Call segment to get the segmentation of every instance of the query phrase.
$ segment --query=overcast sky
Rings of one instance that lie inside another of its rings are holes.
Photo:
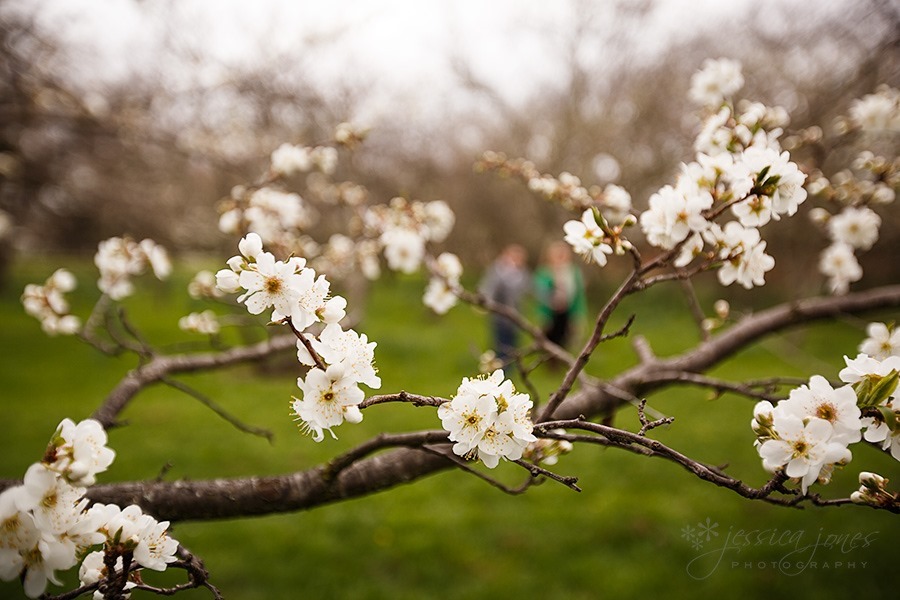
[[[504,91],[511,99],[522,98],[535,87],[559,77],[555,64],[570,31],[585,12],[595,12],[597,27],[614,29],[618,25],[605,17],[610,2],[526,0],[343,0],[339,1],[309,0],[176,0],[167,7],[158,2],[124,0],[17,0],[27,11],[38,7],[38,22],[79,49],[78,78],[113,81],[125,74],[157,66],[160,34],[168,27],[187,45],[213,57],[207,70],[189,77],[216,78],[220,72],[212,65],[251,62],[281,55],[303,60],[320,81],[364,79],[378,82],[371,95],[370,110],[388,109],[401,97],[432,96],[451,93],[450,56],[458,57],[471,67],[474,73]],[[743,0],[657,0],[654,8],[635,33],[633,53],[652,53],[664,47],[668,40],[734,20],[748,4]],[[313,57],[308,55],[309,39],[321,40]]]

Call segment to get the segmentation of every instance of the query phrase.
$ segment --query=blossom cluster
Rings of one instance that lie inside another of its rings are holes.
[[[837,209],[834,213],[823,207],[816,208],[809,214],[814,222],[822,226],[831,242],[824,250],[819,259],[819,271],[827,277],[830,291],[838,294],[847,293],[850,283],[860,280],[864,272],[856,255],[870,249],[878,239],[882,219],[873,208],[892,203],[896,197],[896,190],[900,185],[900,158],[890,161],[867,150],[860,153],[853,162],[850,169],[845,169],[828,178],[817,171],[809,185],[809,190]]]
[[[47,279],[43,285],[31,284],[26,285],[21,299],[26,313],[38,319],[41,323],[42,328],[48,335],[70,335],[78,332],[81,327],[81,322],[76,316],[69,314],[70,307],[64,295],[75,289],[77,282],[73,274],[65,269],[58,269]]]
[[[329,146],[322,146],[308,147],[284,143],[271,154],[271,171],[278,176],[289,176],[299,173],[305,173],[315,168],[326,174],[332,174],[337,167],[338,157],[337,149]]]
[[[373,364],[375,343],[351,329],[345,331],[340,324],[346,313],[347,302],[342,296],[330,296],[330,283],[324,275],[318,275],[301,257],[292,257],[285,261],[276,260],[273,254],[264,251],[262,239],[256,233],[250,233],[239,242],[240,255],[228,259],[229,268],[220,270],[216,275],[218,288],[226,293],[244,292],[237,299],[252,314],[259,314],[272,307],[271,322],[289,323],[298,336],[298,360],[310,368],[305,377],[298,378],[298,386],[302,392],[302,398],[292,400],[293,411],[316,441],[322,441],[325,429],[333,434],[332,428],[345,421],[358,422],[363,418],[358,406],[364,397],[359,383],[377,389],[381,384]],[[304,331],[315,323],[324,326],[318,336]]]
[[[900,495],[887,490],[886,486],[889,482],[889,480],[875,473],[867,472],[860,472],[859,478],[860,488],[851,494],[851,500],[856,503],[878,506],[887,506],[896,507],[900,501]]]
[[[526,183],[530,190],[541,195],[548,200],[560,203],[566,210],[581,211],[592,207],[599,208],[607,222],[616,225],[622,224],[632,212],[632,200],[629,192],[620,186],[612,184],[602,187],[595,185],[586,188],[579,177],[568,172],[563,172],[556,176],[539,172],[533,162],[523,159],[510,159],[502,152],[486,151],[476,165],[478,171],[495,171],[504,176],[514,176]]]
[[[464,378],[454,397],[437,409],[443,426],[449,433],[449,440],[455,442],[452,452],[465,458],[480,458],[488,468],[496,468],[500,457],[510,460],[519,460],[529,444],[538,440],[532,433],[533,425],[529,414],[533,403],[527,394],[517,393],[511,381],[504,378],[503,370],[498,369],[488,376],[471,379]]]
[[[100,272],[98,288],[114,300],[121,300],[129,296],[135,291],[130,277],[141,275],[149,266],[157,278],[162,280],[168,277],[172,268],[167,253],[163,247],[148,238],[138,243],[126,237],[113,237],[100,243],[94,261]]]
[[[243,292],[236,301],[244,304],[251,314],[258,315],[272,307],[271,322],[279,322],[289,319],[296,329],[301,330],[316,322],[335,323],[345,316],[346,300],[339,296],[329,298],[330,284],[324,275],[317,275],[313,269],[306,266],[306,259],[294,256],[285,261],[276,260],[272,253],[264,251],[262,238],[257,233],[248,233],[239,243],[240,255],[230,258],[227,262],[229,268],[219,270],[216,274],[217,288],[226,293]]]
[[[302,399],[294,398],[291,404],[292,411],[303,424],[303,428],[309,432],[317,442],[323,439],[325,429],[335,438],[332,428],[344,422],[357,423],[363,419],[359,406],[365,396],[358,384],[363,384],[373,389],[381,388],[381,382],[374,365],[374,354],[375,342],[369,342],[367,336],[351,329],[345,330],[337,322],[326,325],[318,337],[305,333],[297,344],[299,362],[311,367],[304,378],[298,378],[298,386],[302,392]]]
[[[849,123],[854,127],[864,132],[880,134],[886,132],[900,132],[900,90],[882,84],[875,92],[854,101],[849,110]]]
[[[900,356],[893,355],[879,360],[861,352],[855,359],[845,358],[846,367],[840,371],[839,378],[844,385],[834,388],[823,376],[815,375],[807,383],[791,391],[788,398],[774,405],[768,401],[761,401],[756,405],[751,426],[757,436],[756,445],[765,469],[771,472],[783,472],[787,477],[799,480],[803,494],[813,482],[828,483],[834,467],[846,465],[853,458],[848,446],[861,440],[879,444],[900,461],[900,429],[894,404],[900,366]]]
[[[314,223],[314,213],[300,195],[279,190],[273,187],[264,187],[250,191],[238,186],[232,190],[231,200],[225,203],[219,221],[219,228],[223,233],[238,234],[249,231],[258,234],[266,244],[292,248],[294,239]]]
[[[584,210],[581,220],[570,220],[564,224],[565,240],[573,249],[575,253],[583,256],[587,262],[592,262],[602,267],[607,264],[607,256],[614,253],[621,254],[632,248],[631,243],[627,240],[622,238],[623,227],[633,225],[635,220],[629,215],[621,226],[611,227],[596,208],[589,208]]]
[[[175,559],[178,542],[167,534],[168,522],[158,522],[134,505],[122,509],[115,505],[95,505],[89,508],[84,486],[93,485],[97,474],[106,470],[114,459],[114,452],[106,446],[107,436],[99,422],[90,419],[77,423],[65,418],[52,437],[42,461],[31,465],[26,471],[22,485],[9,488],[0,494],[0,579],[7,581],[21,577],[27,597],[36,598],[45,592],[48,581],[61,586],[56,572],[71,569],[84,557],[80,570],[82,584],[96,583],[106,576],[103,557],[107,552],[119,556],[128,551],[139,566],[160,571]],[[102,550],[90,550],[102,544]]]
[[[444,252],[435,259],[429,262],[429,269],[432,275],[423,296],[423,303],[437,314],[444,314],[457,303],[457,292],[460,287],[459,281],[463,271],[462,265],[459,259],[455,254]]]
[[[201,312],[192,312],[178,320],[178,324],[179,328],[184,331],[198,333],[208,335],[214,335],[218,334],[221,328],[220,324],[216,315],[212,310],[205,310]]]
[[[368,237],[378,240],[378,246],[391,270],[407,273],[412,273],[419,269],[425,257],[427,243],[440,243],[447,238],[455,222],[455,215],[445,201],[438,200],[428,202],[412,201],[396,196],[388,205],[379,205],[371,207],[364,213],[363,222]]]
[[[715,110],[706,120],[695,142],[696,160],[683,165],[674,185],[667,185],[650,197],[648,210],[640,215],[641,228],[650,244],[665,250],[681,249],[674,266],[685,267],[699,257],[709,265],[719,264],[718,279],[723,286],[737,283],[748,289],[765,283],[764,274],[774,267],[774,259],[765,252],[766,244],[758,229],[773,220],[794,215],[808,195],[803,185],[806,178],[778,141],[788,117],[783,109],[767,107],[759,103],[745,102],[735,109],[728,98],[741,88],[743,81],[738,62],[721,59],[706,62],[703,70],[694,77],[691,94],[694,99]],[[721,224],[715,220],[727,211],[733,219]]]

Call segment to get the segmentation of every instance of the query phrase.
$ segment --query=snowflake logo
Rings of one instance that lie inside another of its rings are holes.
[[[703,548],[704,543],[712,540],[712,538],[717,537],[720,533],[716,530],[719,525],[719,522],[713,522],[711,518],[707,517],[705,522],[698,522],[696,526],[686,525],[681,529],[681,537],[688,541],[693,549],[697,551]]]
[[[711,522],[710,517],[707,517],[705,523],[697,523],[698,531],[697,535],[698,539],[705,537],[705,541],[710,541],[712,537],[716,537],[720,534],[715,529],[719,526],[718,522]]]

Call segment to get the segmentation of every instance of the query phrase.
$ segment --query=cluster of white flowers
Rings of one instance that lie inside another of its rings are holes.
[[[220,329],[220,324],[216,314],[211,310],[206,310],[198,313],[193,312],[179,319],[178,324],[179,328],[184,331],[210,335],[215,335],[219,333]]]
[[[860,487],[858,491],[853,492],[850,497],[853,502],[861,504],[867,504],[877,506],[885,506],[896,507],[900,499],[900,495],[888,491],[886,487],[889,480],[875,473],[862,471],[859,476]]]
[[[725,59],[706,59],[703,68],[692,76],[689,97],[695,102],[703,106],[717,108],[727,99],[743,87],[744,83],[740,61]]]
[[[533,425],[529,414],[533,404],[529,396],[523,393],[517,393],[511,381],[504,379],[503,371],[498,369],[489,376],[472,379],[464,378],[454,398],[438,407],[438,414],[443,426],[449,433],[449,439],[454,442],[453,453],[466,458],[479,457],[488,468],[496,467],[501,457],[511,460],[519,460],[528,445],[538,439],[532,433]]]
[[[241,188],[232,194],[238,196],[232,207],[221,214],[219,221],[219,229],[224,233],[236,234],[246,232],[253,232],[259,235],[266,244],[278,244],[290,247],[291,240],[297,236],[299,232],[309,227],[314,222],[314,213],[298,194],[285,192],[269,187],[264,187],[247,194]]]
[[[374,389],[380,388],[381,381],[374,366],[374,354],[375,342],[369,342],[365,334],[360,334],[352,329],[343,330],[339,323],[329,323],[317,337],[304,332],[304,340],[298,340],[298,359],[300,363],[311,367],[305,378],[298,378],[298,386],[302,392],[302,399],[294,398],[291,404],[294,413],[317,442],[323,439],[325,429],[335,438],[332,428],[346,421],[357,424],[363,418],[358,405],[364,398],[364,393],[359,387],[359,383]],[[319,365],[309,349],[313,350],[324,365]]]
[[[133,505],[123,510],[114,505],[95,505],[89,509],[84,486],[94,484],[96,474],[107,469],[115,455],[106,445],[106,433],[98,422],[90,419],[77,423],[65,418],[59,425],[41,462],[31,465],[26,471],[22,485],[9,488],[0,495],[0,579],[7,581],[21,577],[27,597],[35,598],[43,594],[49,581],[61,585],[55,572],[71,569],[87,553],[80,571],[82,583],[94,583],[103,577],[103,552],[132,551],[135,562],[146,568],[162,570],[174,560],[178,542],[167,535],[168,522],[160,523]],[[104,549],[88,553],[91,548],[104,543]]]
[[[289,176],[300,173],[304,173],[316,168],[329,175],[333,173],[338,163],[338,153],[335,148],[328,146],[318,146],[312,147],[300,146],[284,143],[271,154],[271,169],[274,174],[280,176]]]
[[[195,299],[218,298],[222,297],[223,292],[217,288],[215,274],[207,270],[201,270],[195,274],[188,286],[188,293],[191,298]]]
[[[523,454],[523,458],[531,462],[544,464],[550,466],[554,465],[558,462],[559,456],[570,453],[574,449],[574,445],[570,442],[566,440],[547,438],[540,438],[528,445]],[[565,430],[557,429],[550,432],[560,434]]]
[[[216,274],[218,288],[227,293],[245,292],[238,297],[252,315],[273,307],[271,322],[289,322],[301,337],[298,341],[298,360],[310,368],[305,378],[298,378],[298,385],[303,393],[302,398],[293,400],[292,409],[316,441],[322,441],[325,432],[345,421],[358,422],[363,418],[358,406],[365,396],[358,384],[379,388],[381,383],[373,364],[375,343],[351,329],[345,331],[340,324],[346,313],[346,300],[340,296],[329,296],[330,284],[324,275],[316,275],[303,258],[293,257],[285,262],[276,260],[272,254],[264,251],[261,237],[251,232],[239,242],[240,255],[228,260],[229,269],[222,269]],[[318,336],[303,331],[317,323],[325,325]]]
[[[900,165],[888,164],[882,157],[876,157],[870,152],[863,152],[854,163],[857,174],[847,171],[840,172],[830,182],[823,176],[818,176],[813,182],[815,191],[829,201],[844,205],[836,215],[823,208],[816,208],[810,215],[814,222],[824,226],[831,243],[821,254],[819,262],[819,271],[828,277],[828,285],[831,293],[842,294],[847,292],[851,283],[860,280],[864,273],[855,253],[870,250],[878,239],[882,219],[870,206],[891,203],[897,197],[893,188],[900,184]]]
[[[771,472],[782,470],[788,477],[799,479],[804,495],[810,485],[818,480],[827,484],[834,466],[847,464],[853,458],[847,444],[860,440],[861,420],[856,394],[849,384],[834,390],[824,377],[816,375],[811,378],[808,386],[802,386],[792,391],[788,399],[778,403],[775,407],[768,401],[759,402],[755,408],[752,426],[758,437],[757,447],[765,469]]]
[[[364,225],[370,238],[377,239],[390,269],[409,274],[418,270],[425,256],[427,243],[441,243],[448,236],[455,222],[455,215],[445,201],[438,200],[429,202],[410,201],[397,196],[387,205],[381,205],[368,208],[363,217]]]
[[[570,244],[576,253],[585,257],[588,262],[593,262],[600,266],[605,266],[607,262],[607,255],[614,253],[610,241],[597,221],[598,216],[593,209],[586,209],[583,213],[580,221],[570,220],[564,224],[565,241]]]
[[[593,201],[589,190],[583,186],[579,177],[568,172],[561,172],[557,178],[551,175],[536,173],[528,179],[528,186],[531,191],[541,194],[549,200],[559,201],[568,208],[574,209],[589,206]]]
[[[876,133],[891,132],[900,132],[900,91],[886,86],[881,86],[874,94],[870,94],[854,101],[849,110],[849,116],[852,123],[863,131]]]
[[[895,459],[900,460],[900,405],[895,397],[900,367],[900,356],[890,356],[882,360],[875,359],[865,354],[860,354],[854,359],[845,358],[847,367],[840,372],[841,380],[853,385],[859,398],[859,406],[865,410],[862,420],[862,425],[865,429],[863,436],[866,441],[881,445],[883,450],[889,450]]]
[[[317,277],[314,270],[306,266],[305,258],[292,257],[286,261],[277,261],[272,253],[263,251],[263,240],[255,233],[249,233],[238,243],[241,254],[226,261],[230,269],[222,269],[216,273],[217,287],[225,293],[235,293],[244,290],[237,300],[245,305],[251,314],[260,314],[268,308],[273,308],[270,321],[279,322],[289,318],[296,329],[301,330],[316,322],[336,323],[345,316],[346,300],[339,296],[329,298],[330,284],[323,274]]]
[[[457,292],[460,286],[458,281],[462,275],[463,269],[461,262],[455,254],[444,252],[428,264],[432,275],[423,297],[423,303],[437,314],[445,314],[456,304],[458,299]]]
[[[334,134],[334,139],[337,143],[348,147],[353,148],[364,140],[369,131],[366,127],[348,122],[341,122],[336,126]]]
[[[867,442],[878,443],[900,461],[900,428],[897,424],[898,412],[893,405],[900,366],[900,357],[892,356],[881,361],[861,353],[854,359],[845,356],[846,367],[838,374],[844,385],[834,389],[823,376],[816,375],[805,385],[791,391],[789,397],[773,406],[769,401],[758,402],[754,410],[754,418],[751,425],[757,436],[756,445],[765,469],[771,472],[783,471],[786,476],[800,480],[803,494],[813,482],[828,483],[835,466],[842,466],[853,458],[847,446],[864,438]]]
[[[699,256],[711,264],[721,264],[718,274],[719,282],[726,286],[736,282],[748,289],[765,283],[764,274],[774,266],[774,260],[765,251],[766,245],[757,229],[772,221],[795,214],[808,195],[803,186],[806,177],[790,159],[788,152],[782,151],[778,139],[788,119],[783,109],[767,107],[759,103],[742,103],[740,113],[736,113],[727,99],[741,88],[743,80],[740,74],[740,65],[733,60],[707,61],[703,70],[695,76],[691,92],[694,99],[718,110],[707,118],[695,144],[696,160],[683,165],[674,186],[667,185],[650,197],[648,210],[640,215],[640,225],[650,245],[669,250],[681,246],[674,265],[684,268]],[[727,207],[736,220],[721,224],[715,221]]]
[[[858,349],[860,353],[865,354],[877,360],[883,360],[891,356],[900,356],[900,329],[880,322],[874,322],[867,325],[866,331],[867,337],[860,345]]]
[[[166,250],[151,239],[144,239],[139,244],[128,238],[113,237],[100,243],[94,261],[100,272],[99,289],[114,300],[121,300],[131,295],[135,289],[130,277],[141,275],[149,265],[156,277],[161,280],[168,277],[172,268]]]
[[[77,282],[73,274],[65,269],[58,269],[47,279],[43,285],[27,284],[21,298],[26,313],[40,321],[43,330],[50,335],[62,334],[69,335],[76,333],[81,327],[81,323],[77,316],[69,314],[70,308],[64,294],[75,289]]]

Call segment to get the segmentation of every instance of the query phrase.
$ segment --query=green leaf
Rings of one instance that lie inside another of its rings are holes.
[[[880,406],[876,408],[881,413],[884,420],[892,432],[896,430],[898,423],[897,419],[897,415],[892,408],[885,406]]]
[[[891,397],[897,388],[900,377],[899,371],[895,369],[885,376],[871,375],[867,375],[863,379],[853,386],[858,398],[858,406],[861,408],[876,407]]]

